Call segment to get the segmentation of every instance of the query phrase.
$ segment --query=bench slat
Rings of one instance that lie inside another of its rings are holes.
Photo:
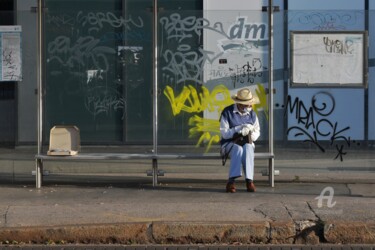
[[[205,154],[160,154],[156,155],[157,159],[221,159],[221,158],[220,154],[216,153],[209,153]],[[255,158],[260,159],[267,159],[274,158],[274,155],[269,153],[255,153],[254,156]]]
[[[42,154],[38,154],[34,157],[37,159],[46,160],[63,160],[61,161],[68,160],[115,160],[138,159],[221,159],[221,157],[218,153],[196,154],[138,154],[116,153],[81,153],[76,155],[70,156],[57,156]],[[274,158],[274,154],[260,152],[255,154],[255,158],[260,159],[269,159]]]
[[[69,156],[57,156],[42,154],[38,154],[34,157],[37,159],[46,160],[116,160],[137,159],[155,159],[155,155],[151,154],[134,154],[112,153],[78,153],[80,154]]]

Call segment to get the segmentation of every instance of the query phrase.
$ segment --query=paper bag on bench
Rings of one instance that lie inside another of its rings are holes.
[[[75,126],[70,126],[61,125],[55,126],[50,130],[50,140],[49,149],[47,153],[49,155],[59,155],[64,156],[75,155],[79,152],[80,148],[80,134],[79,129]]]

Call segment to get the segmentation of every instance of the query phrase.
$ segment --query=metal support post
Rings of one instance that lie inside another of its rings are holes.
[[[36,159],[36,187],[37,189],[41,188],[43,181],[43,163],[41,159]]]
[[[153,183],[153,187],[157,186],[158,182],[158,166],[157,159],[153,159],[152,162],[152,173]]]
[[[38,40],[37,53],[38,54],[37,59],[37,70],[38,92],[37,117],[38,122],[37,127],[37,149],[39,155],[42,151],[42,143],[43,111],[43,86],[42,82],[43,74],[42,66],[43,62],[43,22],[44,0],[38,0],[37,13]],[[40,188],[42,183],[43,173],[43,164],[41,160],[37,158],[36,163],[36,188]]]
[[[37,134],[37,138],[38,154],[40,154],[42,150],[42,135],[43,119],[42,121],[43,113],[43,86],[42,82],[43,76],[43,65],[42,67],[43,61],[43,17],[44,5],[43,0],[38,0],[37,14],[38,16],[37,20],[38,34],[38,45],[37,49],[38,53],[37,60],[37,70],[38,92],[38,104],[37,115],[38,123],[37,127],[38,129]]]
[[[269,185],[272,187],[274,187],[274,171],[275,173],[274,164],[274,158],[270,158],[269,161],[269,171],[268,169],[269,175]]]
[[[158,152],[158,96],[158,73],[157,69],[158,51],[158,9],[157,0],[154,0],[153,9],[153,56],[154,54],[153,63],[153,152],[156,156]]]
[[[269,28],[268,31],[269,47],[268,56],[269,76],[269,80],[268,84],[269,92],[268,104],[269,114],[269,153],[274,154],[274,129],[273,122],[274,124],[273,118],[274,112],[273,107],[274,109],[273,90],[273,35],[273,0],[269,0],[268,5],[268,24]],[[269,159],[269,183],[271,187],[274,187],[274,159]]]

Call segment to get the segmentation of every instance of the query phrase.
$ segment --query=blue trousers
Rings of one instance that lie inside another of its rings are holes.
[[[243,146],[230,142],[225,147],[227,153],[230,149],[231,150],[229,155],[230,161],[229,178],[234,178],[241,177],[244,172],[246,179],[253,180],[254,174],[254,155],[255,145],[247,143]]]

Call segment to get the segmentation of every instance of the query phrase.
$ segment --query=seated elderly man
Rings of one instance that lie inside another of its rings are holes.
[[[231,96],[235,103],[225,108],[222,112],[220,118],[221,145],[222,151],[230,157],[231,161],[230,160],[229,178],[226,187],[226,192],[232,193],[236,192],[235,179],[242,176],[242,168],[245,175],[247,192],[255,192],[255,186],[253,182],[254,176],[254,152],[255,146],[254,142],[260,137],[260,125],[256,114],[252,108],[252,105],[259,103],[258,99],[252,95],[251,91],[247,88],[243,88],[238,91],[236,95]]]

